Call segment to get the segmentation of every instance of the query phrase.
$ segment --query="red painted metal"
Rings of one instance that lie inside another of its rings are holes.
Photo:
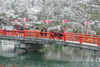
[[[26,31],[24,29],[24,37],[26,37],[26,32],[25,34]]]
[[[14,67],[13,63],[12,66],[13,67]]]
[[[4,30],[2,30],[2,36],[4,36]]]
[[[38,32],[37,31],[33,31],[35,32],[35,37],[38,38]]]
[[[66,29],[66,25],[65,23],[64,30],[64,34]]]
[[[80,36],[80,44],[82,44],[82,36]]]
[[[1,66],[2,67],[4,67],[3,63]]]
[[[64,41],[66,41],[66,33],[64,33]]]
[[[49,39],[51,39],[51,32],[49,32]]]
[[[87,30],[89,23],[89,21],[85,21],[84,24],[84,25],[86,28],[86,33],[87,35]]]
[[[70,35],[71,33],[70,37],[73,42],[73,33],[71,31]]]
[[[12,30],[12,35],[14,38],[14,30]]]
[[[50,20],[46,20],[44,21],[47,25],[46,31],[48,31],[48,26],[50,22]]]
[[[100,38],[98,38],[98,46],[100,46]]]
[[[15,37],[13,36],[24,37],[29,37],[42,38],[51,39],[55,39],[64,41],[68,40],[66,41],[76,41],[80,43],[81,45],[83,42],[85,43],[98,44],[96,45],[100,46],[100,37],[97,35],[91,35],[87,34],[86,36],[86,34],[74,33],[70,32],[72,33],[68,32],[64,33],[59,33],[45,32],[36,31],[28,30],[23,30],[25,31],[21,30],[2,30],[4,29],[0,30],[0,36],[11,36]]]

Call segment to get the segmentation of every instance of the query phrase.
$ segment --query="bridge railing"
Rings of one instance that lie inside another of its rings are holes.
[[[25,30],[23,34],[24,37],[35,37],[35,32],[33,31]]]
[[[98,38],[94,37],[88,37],[84,36],[86,37],[82,37],[82,42],[89,43],[99,44],[98,43]]]
[[[76,41],[80,43],[80,44],[85,43],[97,44],[97,46],[100,46],[100,37],[97,35],[84,34],[78,33],[66,32],[68,33],[58,33],[44,32],[37,31],[27,30],[0,30],[0,36],[6,36],[19,37],[29,37],[33,38],[31,37],[38,38],[42,38],[51,39],[55,39],[65,41]]]
[[[82,43],[80,44],[85,43],[97,44],[97,46],[100,46],[100,39],[98,35],[88,35],[90,34],[86,35],[87,34],[74,33],[70,32],[72,33],[66,33],[66,38],[64,39],[67,39],[64,41],[68,41],[67,40],[70,41],[76,41]]]
[[[41,38],[45,38],[49,39],[49,32],[38,32],[38,37]]]

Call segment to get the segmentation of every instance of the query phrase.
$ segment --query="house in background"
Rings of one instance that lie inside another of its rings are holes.
[[[23,26],[19,25],[13,25],[7,24],[7,20],[3,19],[5,18],[0,18],[0,29],[11,30],[15,29],[18,30],[24,30]]]
[[[9,30],[13,30],[14,28],[14,26],[10,25],[1,25],[1,27],[0,25],[1,29]]]
[[[0,18],[0,29],[10,30],[14,29],[14,26],[12,25],[8,25],[4,22],[7,22],[2,18]]]

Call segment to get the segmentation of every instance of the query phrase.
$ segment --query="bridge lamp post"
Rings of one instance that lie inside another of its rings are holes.
[[[25,23],[27,22],[27,18],[25,17],[26,18],[22,18],[23,25],[24,31],[25,29]]]
[[[15,29],[17,29],[17,24],[18,20],[16,19],[12,21],[15,23]]]
[[[64,34],[65,32],[67,21],[67,19],[63,19],[62,22],[62,23],[64,26]]]
[[[86,34],[87,36],[87,31],[89,23],[89,21],[85,21],[84,24],[84,25],[86,29],[85,35]]]
[[[50,22],[50,20],[45,20],[44,22],[45,22],[47,27],[46,28],[47,33],[48,31],[48,26]]]

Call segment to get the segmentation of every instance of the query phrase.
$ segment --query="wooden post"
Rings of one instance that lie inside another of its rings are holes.
[[[80,36],[80,44],[82,44],[82,36]]]
[[[14,30],[12,30],[12,35],[14,38]]]
[[[98,39],[98,48],[100,45],[100,36]]]
[[[24,37],[26,37],[26,31],[24,29]]]
[[[66,33],[64,33],[64,41],[66,41]]]
[[[49,32],[49,38],[51,41],[51,32]]]

